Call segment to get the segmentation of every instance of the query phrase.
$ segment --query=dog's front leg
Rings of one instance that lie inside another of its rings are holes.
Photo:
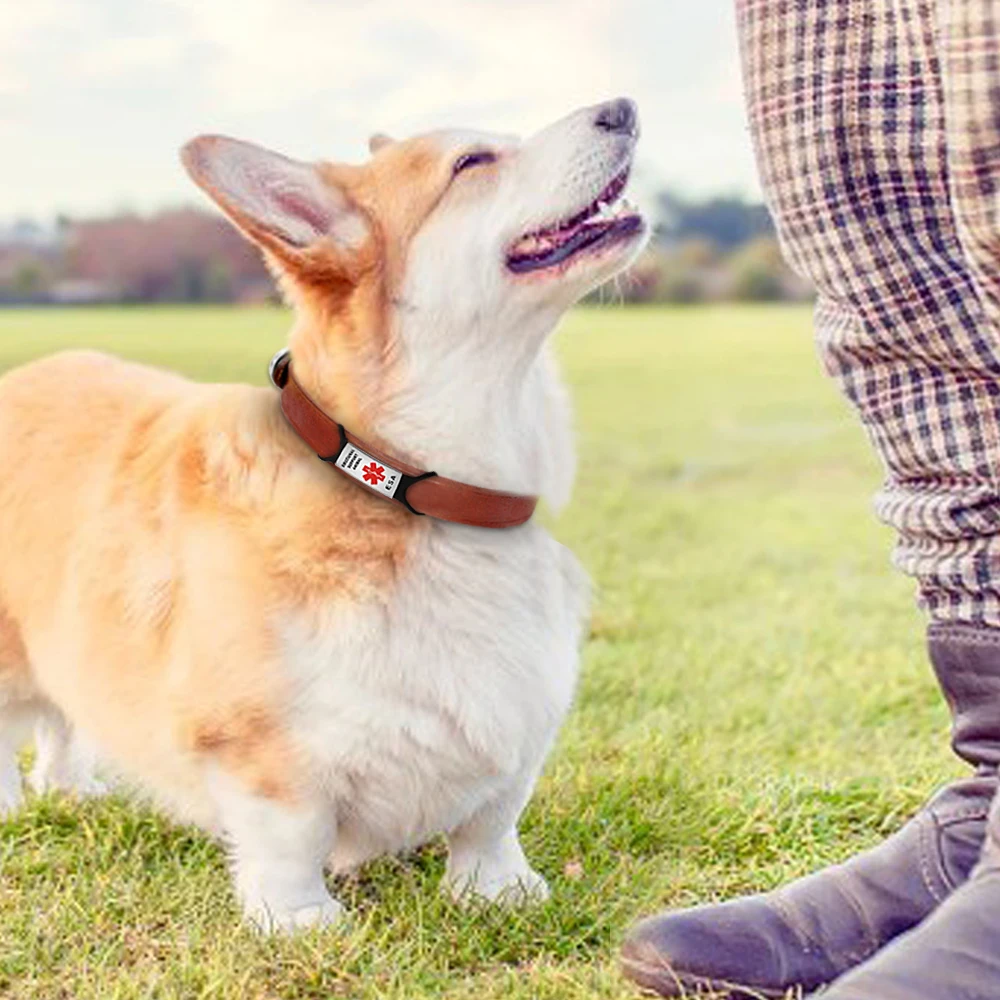
[[[335,819],[332,807],[321,795],[310,797],[304,793],[289,802],[251,790],[240,780],[217,770],[212,776],[210,784],[219,812],[220,823],[229,843],[236,889],[246,917],[264,932],[292,932],[304,928],[332,925],[342,916],[343,908],[326,889],[323,867],[335,840]]]
[[[40,794],[55,790],[68,792],[84,797],[101,796],[108,791],[107,786],[97,778],[96,755],[91,744],[71,728],[62,715],[51,709],[35,724],[35,762],[28,779],[33,790]]]
[[[458,900],[478,898],[516,905],[544,901],[550,894],[544,878],[530,867],[521,846],[517,829],[517,822],[534,786],[534,774],[531,781],[483,808],[466,823],[449,833],[447,838],[449,853],[444,887]]]

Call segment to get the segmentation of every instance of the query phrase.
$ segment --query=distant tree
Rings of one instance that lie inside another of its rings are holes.
[[[190,209],[163,212],[149,218],[131,215],[77,222],[72,226],[68,240],[68,276],[93,281],[115,288],[124,301],[229,301],[271,282],[258,253],[221,217]]]
[[[684,304],[690,304],[705,301],[706,295],[703,285],[694,274],[688,271],[672,271],[668,267],[665,271],[658,286],[657,301]]]
[[[50,274],[40,261],[32,260],[26,260],[19,264],[13,274],[9,284],[10,290],[15,297],[28,299],[37,298],[48,288],[51,278]]]
[[[731,283],[729,291],[730,297],[740,300],[761,301],[777,300],[785,297],[785,278],[788,272],[776,240],[764,237],[749,242],[730,256],[728,263]]]
[[[718,263],[719,253],[711,240],[703,237],[687,238],[670,253],[670,262],[687,269],[704,269],[713,267]]]
[[[25,218],[0,228],[0,301],[110,301],[275,302],[278,292],[258,253],[220,216],[193,209],[177,209],[146,216],[125,212],[105,218],[83,219],[59,216],[53,226]],[[814,293],[809,283],[794,276],[783,263],[765,206],[732,195],[695,201],[665,190],[656,197],[655,239],[626,275],[588,297],[593,302],[692,302],[731,299],[765,300],[783,298],[805,300]]]
[[[657,197],[657,236],[661,242],[675,243],[698,237],[710,240],[721,251],[731,250],[759,236],[773,234],[773,226],[766,208],[762,204],[749,202],[740,197],[732,196],[711,198],[703,201],[689,201],[669,191],[663,191]]]

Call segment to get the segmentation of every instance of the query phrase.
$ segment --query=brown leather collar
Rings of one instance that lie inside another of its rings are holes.
[[[281,407],[286,418],[301,438],[326,462],[379,497],[404,506],[413,513],[471,526],[505,528],[523,524],[531,518],[538,501],[536,496],[506,493],[470,485],[415,468],[362,441],[324,413],[302,388],[292,374],[290,354],[285,348],[272,359],[269,372],[272,383],[281,391]]]

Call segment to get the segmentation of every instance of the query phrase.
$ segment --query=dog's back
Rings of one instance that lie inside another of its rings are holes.
[[[69,571],[74,538],[82,521],[90,521],[90,513],[113,471],[113,463],[135,422],[175,398],[182,381],[172,376],[92,352],[67,352],[12,370],[0,379],[0,532],[4,544],[0,562],[0,623],[7,622],[0,634],[6,638],[0,648],[0,670],[25,657],[23,630],[34,624],[33,616],[49,617]]]
[[[0,380],[0,530],[4,542],[0,562],[0,753],[10,754],[10,744],[24,735],[14,723],[53,718],[68,737],[69,719],[82,719],[92,734],[109,743],[127,761],[149,754],[142,738],[123,739],[122,714],[146,712],[147,735],[157,727],[151,707],[161,700],[161,685],[149,684],[151,672],[163,666],[148,655],[149,637],[140,616],[130,618],[142,595],[127,588],[138,581],[125,563],[153,565],[165,542],[156,516],[164,504],[152,498],[174,466],[169,429],[157,425],[177,419],[173,412],[193,387],[175,376],[93,352],[67,352],[12,370]],[[6,800],[18,799],[8,774]]]
[[[200,772],[204,753],[227,761],[252,782],[287,787],[297,773],[286,725],[277,720],[288,697],[278,652],[271,647],[269,615],[303,604],[335,605],[385,588],[404,555],[412,524],[404,512],[375,505],[314,459],[274,410],[269,392],[242,386],[205,386],[150,368],[90,352],[68,352],[13,370],[0,379],[0,534],[5,541],[0,561],[0,738],[21,739],[13,720],[54,711],[85,730],[125,772],[143,781],[179,814],[213,828],[217,824]]]

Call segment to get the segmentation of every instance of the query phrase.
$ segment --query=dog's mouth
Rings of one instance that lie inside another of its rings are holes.
[[[514,273],[526,273],[562,265],[583,255],[605,250],[611,246],[629,241],[643,231],[644,223],[642,217],[630,203],[621,197],[628,181],[630,165],[622,170],[586,208],[561,221],[522,235],[509,248],[506,258],[507,267]]]

